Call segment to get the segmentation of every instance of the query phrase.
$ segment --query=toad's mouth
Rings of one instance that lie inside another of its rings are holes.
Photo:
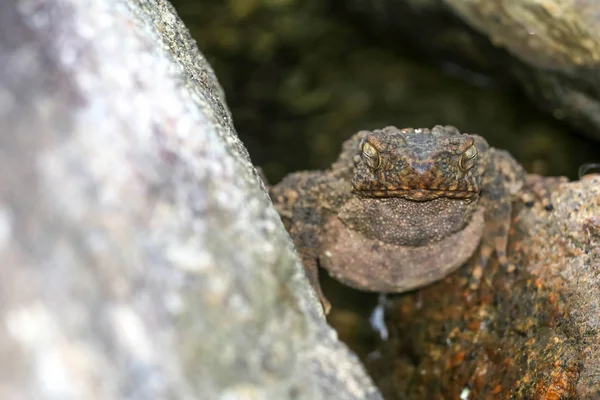
[[[361,190],[353,189],[353,193],[363,197],[378,198],[390,198],[397,197],[404,198],[408,200],[419,201],[427,201],[442,197],[456,199],[475,200],[479,195],[479,191],[456,190],[440,189],[405,188],[403,189],[368,190]]]

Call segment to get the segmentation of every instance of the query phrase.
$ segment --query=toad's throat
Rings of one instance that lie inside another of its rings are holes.
[[[431,189],[396,189],[374,190],[360,190],[354,189],[353,193],[363,197],[380,198],[390,198],[399,197],[415,201],[425,201],[443,197],[448,198],[474,200],[479,197],[479,191],[455,190]]]

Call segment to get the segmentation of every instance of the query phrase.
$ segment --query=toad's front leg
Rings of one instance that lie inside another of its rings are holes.
[[[491,148],[489,152],[488,164],[483,179],[483,185],[481,203],[485,210],[485,226],[480,249],[478,263],[474,271],[474,277],[477,281],[481,278],[483,271],[488,262],[491,255],[495,252],[501,265],[511,273],[515,268],[508,259],[506,251],[511,220],[512,203],[516,198],[522,201],[528,206],[532,206],[535,201],[539,201],[547,211],[552,211],[552,205],[550,199],[551,188],[566,180],[566,178],[545,178],[533,175],[528,175],[522,167],[508,152]]]
[[[520,196],[520,192],[525,181],[526,173],[519,163],[506,151],[490,148],[489,157],[482,183],[481,204],[484,208],[485,229],[483,233],[477,265],[473,273],[475,280],[479,281],[491,255],[495,252],[498,258],[499,263],[509,271],[513,271],[515,267],[509,261],[506,253],[512,212],[512,201]]]
[[[325,315],[328,314],[331,308],[331,304],[325,296],[320,285],[319,274],[318,261],[320,245],[319,239],[320,229],[320,216],[315,213],[312,215],[306,215],[308,219],[300,222],[296,222],[290,230],[290,234],[296,247],[304,267],[305,273],[311,285],[315,291],[322,305]]]
[[[289,175],[281,182],[270,189],[270,194],[275,205],[283,219],[287,229],[296,247],[307,277],[319,299],[326,315],[330,312],[331,305],[322,291],[319,278],[318,259],[320,253],[321,239],[322,214],[318,200],[318,182],[320,178],[320,173],[304,172]]]

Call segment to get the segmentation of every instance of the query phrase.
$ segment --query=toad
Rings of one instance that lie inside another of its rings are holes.
[[[310,282],[320,299],[326,314],[331,307],[321,290],[318,274],[318,266],[325,268],[333,278],[357,289],[388,293],[399,293],[424,286],[446,277],[469,259],[479,249],[475,273],[480,275],[494,251],[500,264],[511,268],[506,252],[512,200],[519,196],[531,204],[531,198],[520,194],[527,177],[525,171],[508,152],[490,147],[479,135],[461,134],[455,127],[438,125],[430,129],[399,129],[392,126],[371,131],[360,131],[345,142],[338,160],[327,171],[304,171],[290,174],[270,190],[270,195],[296,246]],[[547,201],[546,208],[552,209]]]

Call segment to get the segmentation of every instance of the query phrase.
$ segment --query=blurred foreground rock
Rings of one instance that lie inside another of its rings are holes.
[[[317,302],[310,291],[288,237],[236,133],[215,76],[166,0],[54,0],[42,2],[24,0],[0,3],[0,310],[0,399],[22,399],[377,399],[381,398],[355,358],[325,324]]]
[[[529,399],[599,399],[600,393],[600,175],[585,177],[582,181],[560,184],[553,196],[554,211],[548,212],[538,205],[531,209],[522,206],[516,210],[514,227],[509,246],[509,257],[519,267],[511,275],[496,263],[485,271],[481,285],[475,289],[470,287],[473,263],[441,282],[410,295],[395,298],[387,305],[391,339],[379,349],[380,358],[367,364],[378,382],[386,399],[433,399],[458,398],[471,399],[498,398]]]

